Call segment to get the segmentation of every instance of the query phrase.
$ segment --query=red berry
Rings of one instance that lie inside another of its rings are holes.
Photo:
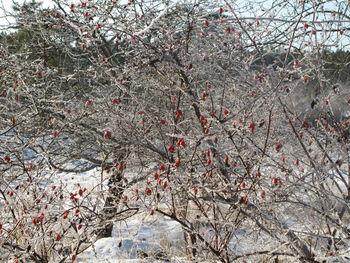
[[[206,155],[209,156],[211,155],[211,149],[209,149],[206,151]]]
[[[9,163],[11,160],[12,159],[8,156],[5,156],[4,158],[4,162],[5,161]]]
[[[74,261],[76,260],[76,255],[75,254],[73,255],[72,256],[71,258],[73,262]]]
[[[280,180],[276,177],[273,177],[272,182],[274,185],[278,185],[279,181]]]
[[[226,109],[224,109],[223,112],[224,115],[228,115],[229,113],[230,112]]]
[[[302,122],[302,126],[305,128],[310,128],[310,123],[309,125],[308,121],[304,120]]]
[[[175,149],[174,145],[170,145],[168,148],[169,152],[173,153],[175,150]]]
[[[304,23],[304,28],[307,29],[308,29],[309,25],[306,23]]]
[[[154,211],[153,209],[150,211],[150,215],[154,215]]]
[[[245,204],[248,203],[248,199],[249,201],[248,196],[242,196],[240,202]]]
[[[168,185],[167,181],[164,181],[163,185],[163,189],[166,189]]]
[[[121,99],[119,98],[114,98],[111,102],[115,104],[119,104]]]
[[[152,190],[151,189],[147,187],[145,190],[146,195],[151,195],[152,194]]]
[[[275,145],[275,149],[278,153],[280,151],[283,146],[281,142],[277,142]]]
[[[229,26],[225,28],[226,33],[229,34],[233,32],[235,30],[230,26]]]
[[[224,163],[228,164],[229,160],[229,158],[230,157],[226,156],[224,158]]]
[[[93,105],[93,101],[92,100],[88,100],[87,102],[86,100],[85,106],[89,106]]]
[[[59,241],[61,238],[61,237],[58,233],[55,238],[55,241]]]
[[[112,137],[112,133],[109,131],[105,131],[103,136],[105,140],[106,139],[110,139]]]
[[[63,216],[63,219],[67,219],[69,214],[69,211],[66,211]]]
[[[180,160],[176,160],[174,166],[174,167],[178,168],[181,164],[181,161]]]
[[[203,116],[201,114],[200,119],[201,122],[204,126],[207,122],[207,119]]]
[[[255,127],[255,123],[253,122],[254,123],[250,123],[249,128],[252,133],[254,132]]]
[[[195,187],[194,190],[194,194],[197,194],[198,192],[198,188]]]
[[[159,175],[156,171],[153,176],[155,180],[158,180],[159,179]]]
[[[180,147],[185,147],[186,145],[185,141],[182,139],[178,139],[180,140],[177,140],[176,144]]]
[[[182,111],[181,110],[177,110],[175,114],[175,120],[178,120],[182,115]]]
[[[166,168],[164,164],[160,164],[159,169],[161,171],[166,171]]]
[[[27,172],[31,172],[33,168],[33,164],[29,163],[25,168],[24,170]]]

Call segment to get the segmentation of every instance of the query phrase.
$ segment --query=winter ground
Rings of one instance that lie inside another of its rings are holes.
[[[185,252],[184,243],[184,234],[180,224],[155,212],[154,215],[143,213],[138,214],[124,221],[116,222],[113,229],[112,237],[99,239],[94,245],[78,255],[76,262],[83,263],[128,263],[151,262],[164,262],[183,263],[198,262],[186,258],[184,254],[179,254]],[[234,237],[230,243],[235,252],[239,254],[244,254],[254,250],[254,243],[259,240],[268,246],[269,243],[263,233],[258,233],[253,229],[243,227],[237,230]],[[101,171],[95,169],[91,171],[74,175],[68,173],[60,174],[57,176],[63,184],[67,185],[67,189],[78,184],[89,189],[98,188],[101,183]],[[126,177],[131,180],[133,175],[126,172]],[[246,238],[252,236],[254,240]]]
[[[161,257],[162,251],[175,252],[174,250],[178,250],[182,243],[183,239],[183,233],[180,224],[156,213],[153,215],[142,213],[120,222],[115,222],[113,230],[112,237],[99,239],[94,245],[82,253],[77,258],[77,262],[102,263],[115,263],[162,262],[189,262],[180,257],[163,258],[167,260],[160,260],[154,259]],[[90,189],[97,187],[101,182],[101,172],[95,169],[91,171],[74,175],[68,173],[60,174],[57,176],[63,184],[67,184],[68,188],[79,183],[83,187]]]
[[[115,223],[113,228],[112,237],[99,239],[94,245],[78,255],[76,262],[83,263],[120,263],[159,262],[168,262],[180,263],[194,262],[179,253],[184,251],[184,236],[180,224],[161,215],[156,213],[153,216],[148,213],[140,213],[126,220]],[[73,190],[76,185],[90,189],[98,189],[103,181],[102,185],[105,185],[107,180],[101,177],[101,171],[96,169],[86,172],[77,174],[65,173],[58,174],[51,179],[54,181],[58,180],[64,185],[66,185],[68,190]],[[253,229],[243,227],[237,233],[230,244],[238,254],[248,253],[254,246],[258,240],[264,240],[262,232],[257,237]],[[332,259],[328,258],[326,262],[350,262],[339,258]],[[255,236],[255,240],[247,239],[249,237]],[[291,228],[293,224],[289,222]],[[250,263],[255,261],[246,261]]]

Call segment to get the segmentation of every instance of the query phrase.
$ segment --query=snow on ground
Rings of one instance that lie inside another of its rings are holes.
[[[184,258],[184,255],[179,255],[179,251],[184,251],[184,234],[180,224],[157,213],[153,215],[142,213],[122,221],[115,223],[113,228],[112,237],[99,239],[94,245],[77,256],[77,263],[115,263],[164,262],[171,262],[178,263],[193,262]],[[107,175],[102,175],[100,169],[95,169],[87,172],[76,174],[64,173],[58,174],[53,181],[59,179],[70,190],[74,191],[77,184],[90,190],[95,189],[98,191],[102,185],[106,186],[107,180]],[[242,229],[238,229],[230,244],[235,251],[239,254],[250,253],[252,246],[252,239],[246,238],[251,235],[254,236],[254,229],[248,230]],[[259,237],[255,237],[255,241],[264,239],[264,235],[260,232]],[[160,257],[164,260],[157,260],[162,253],[166,257]],[[133,176],[129,174],[129,177]]]
[[[125,220],[126,221],[116,222],[113,229],[112,237],[100,239],[91,247],[77,256],[77,262],[83,263],[117,263],[121,262],[125,263],[152,262],[168,262],[163,260],[155,260],[154,257],[159,257],[162,251],[170,254],[176,250],[178,252],[180,244],[183,242],[183,233],[180,224],[161,215],[156,213],[154,215],[144,214],[141,213]],[[95,169],[90,171],[77,174],[67,173],[60,173],[51,178],[52,183],[58,180],[64,184],[70,191],[74,191],[77,185],[88,188],[90,191],[94,189],[99,192],[102,183],[105,187],[108,179],[105,174],[101,177],[101,170]],[[175,257],[171,257],[171,262],[186,262]],[[146,257],[145,253],[150,257]]]
[[[91,247],[77,256],[77,263],[120,263],[159,262],[168,262],[183,263],[192,261],[184,259],[183,255],[179,255],[179,251],[185,251],[181,248],[184,244],[184,235],[180,224],[161,215],[156,213],[153,215],[142,213],[120,222],[116,222],[112,233],[112,237],[100,239]],[[75,191],[77,185],[93,190],[99,191],[101,187],[101,181],[106,191],[106,184],[108,179],[106,174],[102,174],[100,169],[95,169],[90,171],[78,174],[66,173],[61,173],[57,174],[51,178],[52,183],[59,181],[66,185],[69,191]],[[253,237],[253,233],[248,229],[238,229],[230,244],[237,254],[249,253],[253,241],[247,237]],[[255,241],[263,241],[266,237],[260,232]],[[285,223],[290,227],[295,226],[290,217]]]
[[[149,216],[141,214],[133,217],[125,222],[119,222],[115,224],[114,229],[110,238],[104,238],[97,241],[94,246],[88,249],[83,253],[79,255],[77,262],[100,262],[113,263],[123,259],[135,260],[129,262],[140,262],[135,259],[141,258],[142,253],[144,258],[146,253],[150,256],[160,255],[158,254],[162,251],[169,251],[169,246],[174,245],[182,240],[183,236],[181,226],[175,222],[158,215]],[[121,261],[125,263],[130,261]]]

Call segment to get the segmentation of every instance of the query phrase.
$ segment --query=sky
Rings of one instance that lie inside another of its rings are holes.
[[[275,3],[279,2],[275,0],[237,0],[231,2],[240,6],[243,5],[247,7],[252,7],[246,13],[244,12],[241,14],[248,17],[254,17],[254,12],[257,16],[262,15],[268,19],[275,15],[279,17],[285,12],[289,13],[288,12],[288,7],[284,9],[280,8],[282,12],[278,11],[278,13],[269,13],[269,7]],[[9,24],[14,23],[14,19],[8,15],[12,12],[11,7],[13,5],[13,1],[16,1],[18,3],[30,2],[33,0],[0,0],[0,31],[7,30]],[[350,19],[340,19],[346,22],[342,26],[347,29],[343,38],[338,40],[341,45],[345,44],[348,45],[349,43],[348,33],[350,36]],[[339,6],[344,6],[340,0],[334,1],[329,1],[326,5],[328,10],[338,10]],[[53,4],[52,0],[36,0],[43,3],[43,7],[47,7]],[[289,7],[295,4],[296,0],[281,1],[280,3],[289,3]],[[71,0],[72,3],[79,3],[81,0]],[[258,8],[262,6],[266,7],[266,10],[261,10]],[[323,19],[322,17],[316,18],[314,19],[319,21]],[[310,16],[306,19],[312,19],[312,16]],[[7,17],[4,11],[5,9],[7,13]],[[118,3],[128,0],[122,0]],[[214,4],[217,0],[213,0]],[[187,0],[183,0],[184,2]]]
[[[7,12],[8,13],[12,12],[12,8],[13,2],[14,0],[0,0],[0,30],[2,30],[10,24],[14,22],[14,19],[7,16],[6,15]],[[42,2],[44,7],[46,7],[53,3],[52,2],[51,0],[38,0],[38,2]],[[18,3],[31,2],[31,0],[16,0],[14,1]],[[4,10],[6,10],[6,12],[5,14]]]
[[[5,15],[4,10],[9,10],[11,9],[12,1],[1,0],[0,3],[0,26],[2,27],[12,21],[11,20],[9,21],[6,17],[5,19]]]

